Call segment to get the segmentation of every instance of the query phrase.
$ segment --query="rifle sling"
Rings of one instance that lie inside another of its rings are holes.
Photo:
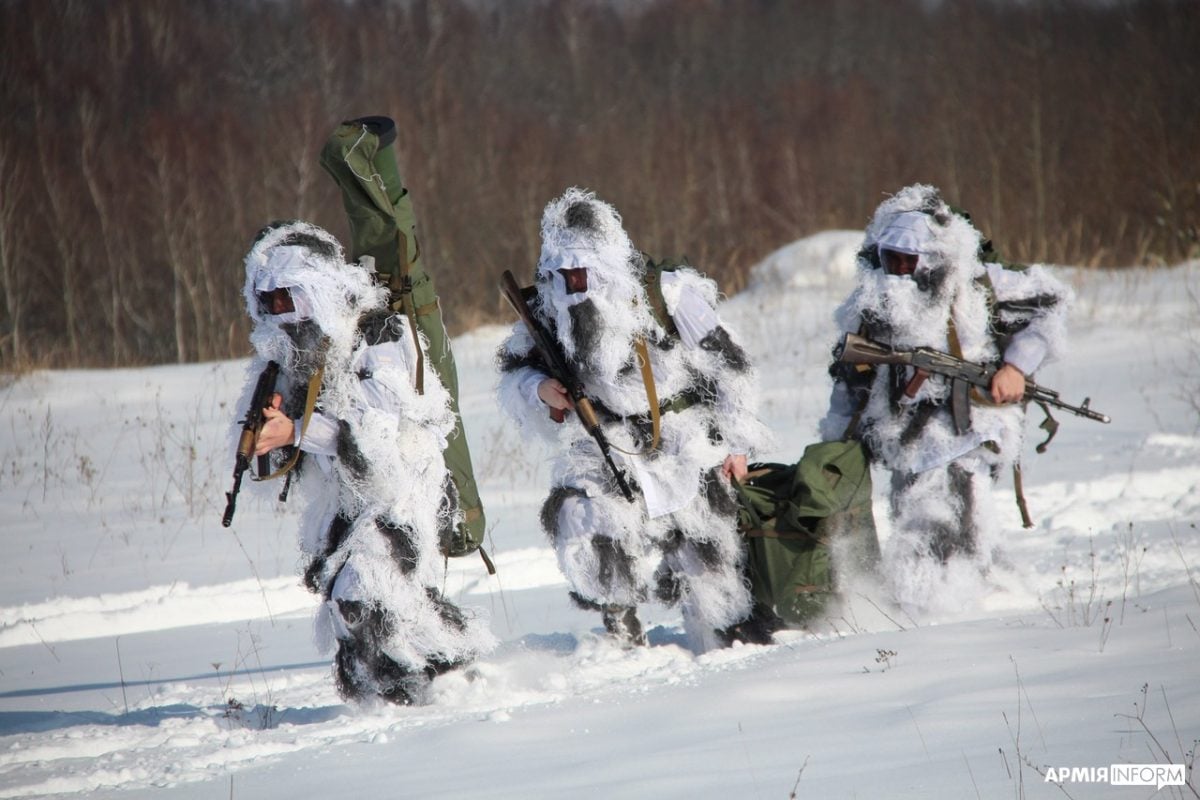
[[[639,336],[635,341],[634,346],[648,400],[652,429],[651,451],[656,450],[660,442],[661,426],[661,414],[648,352],[644,339]]]
[[[662,289],[661,280],[662,270],[651,266],[647,271],[644,283],[647,298],[653,315],[658,323],[672,336],[678,335],[678,330],[669,311]]]
[[[636,360],[640,369],[647,397],[652,431],[651,442],[648,448],[641,452],[631,452],[610,444],[611,448],[626,455],[633,456],[644,455],[657,449],[660,442],[661,432],[661,416],[662,410],[659,404],[647,347],[644,339],[639,336],[634,340],[634,345]]]
[[[1013,475],[1014,489],[1017,503],[1021,516],[1024,529],[1030,529],[1034,527],[1034,523],[1029,512],[1026,500],[1023,491],[1023,484],[1021,464],[1019,459],[1013,463]]]

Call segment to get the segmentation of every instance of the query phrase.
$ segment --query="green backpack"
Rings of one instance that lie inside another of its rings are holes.
[[[861,569],[871,569],[878,559],[879,549],[871,506],[872,487],[869,462],[860,442],[850,440],[815,443],[807,447],[798,464],[752,464],[746,481],[733,483],[739,496],[739,528],[747,542],[747,565],[755,601],[769,607],[788,624],[804,626],[824,611],[835,593],[838,566],[833,553],[848,559]]]
[[[373,259],[377,277],[390,287],[393,311],[406,314],[413,329],[423,332],[429,343],[428,352],[433,370],[449,392],[456,422],[443,457],[458,494],[465,520],[443,549],[450,556],[463,556],[481,548],[486,530],[486,521],[473,472],[472,462],[458,406],[458,381],[456,367],[433,280],[424,269],[416,233],[416,221],[411,200],[400,176],[393,146],[396,136],[395,122],[389,118],[375,116],[344,122],[333,132],[320,153],[320,163],[340,187],[351,230],[351,259],[361,260],[365,255]],[[424,360],[418,347],[417,387],[423,389]]]

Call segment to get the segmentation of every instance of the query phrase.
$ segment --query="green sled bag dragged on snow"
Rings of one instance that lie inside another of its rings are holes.
[[[823,612],[835,594],[839,558],[847,559],[857,569],[870,569],[878,559],[879,549],[871,506],[872,487],[869,462],[859,441],[834,441],[809,445],[797,464],[752,464],[746,480],[735,484],[739,498],[739,528],[746,540],[748,570],[755,600],[769,607],[789,625],[805,626]]]
[[[344,122],[333,132],[320,153],[320,163],[340,187],[351,230],[351,259],[360,260],[366,255],[373,259],[377,278],[390,288],[393,311],[407,315],[412,328],[421,332],[428,341],[429,365],[418,356],[418,390],[422,390],[426,365],[431,367],[450,394],[456,424],[443,455],[457,492],[465,520],[444,549],[449,556],[467,555],[483,544],[486,522],[478,491],[458,404],[459,387],[456,367],[433,280],[424,268],[416,232],[416,221],[411,199],[400,177],[394,147],[397,126],[389,117],[373,116]]]

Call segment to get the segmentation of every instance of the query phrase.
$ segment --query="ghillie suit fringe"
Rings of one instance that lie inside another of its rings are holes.
[[[864,381],[836,364],[830,411],[820,425],[823,440],[840,439],[857,412],[859,433],[876,461],[894,471],[891,495],[893,533],[883,549],[884,570],[899,601],[917,607],[955,606],[962,600],[948,583],[968,584],[991,564],[996,541],[990,494],[993,478],[1018,457],[1023,443],[1024,411],[1021,405],[971,404],[971,430],[957,434],[948,403],[950,383],[939,376],[930,376],[910,398],[903,394],[911,376],[905,367],[878,366]],[[867,230],[857,266],[857,286],[834,315],[840,331],[858,333],[898,349],[925,347],[952,352],[952,330],[962,358],[975,363],[998,363],[1002,356],[1022,361],[1026,374],[1064,352],[1065,316],[1072,293],[1041,265],[1014,271],[980,261],[981,235],[964,216],[951,210],[930,185],[909,186],[879,206]],[[914,275],[893,276],[880,267],[876,255],[881,238],[896,236],[897,223],[918,231],[925,240]]]
[[[755,376],[744,353],[716,317],[717,285],[688,267],[661,274],[665,305],[680,330],[669,334],[649,308],[644,287],[646,262],[629,241],[616,210],[590,193],[573,188],[547,206],[542,221],[542,250],[535,278],[534,315],[556,338],[586,386],[617,460],[635,485],[636,502],[630,503],[619,494],[597,445],[572,416],[562,425],[553,424],[535,391],[547,372],[521,322],[499,351],[499,403],[522,427],[554,444],[560,453],[553,465],[553,487],[540,516],[574,596],[585,607],[605,610],[618,621],[622,610],[652,599],[670,605],[681,603],[691,646],[700,651],[717,644],[713,634],[745,619],[752,603],[742,573],[744,554],[735,526],[736,502],[719,466],[730,452],[749,453],[762,448],[770,437],[757,418],[758,391]],[[638,337],[646,342],[659,402],[683,397],[674,410],[662,412],[660,446],[650,453],[651,427],[647,392],[633,352]],[[586,289],[569,285],[566,276],[586,270]]]
[[[338,688],[348,698],[380,697],[400,703],[416,702],[431,676],[470,660],[495,644],[482,620],[455,607],[438,592],[442,561],[439,546],[458,522],[461,513],[441,453],[455,422],[444,387],[427,373],[423,395],[414,390],[413,372],[417,353],[406,319],[386,311],[386,294],[359,265],[345,265],[340,245],[328,233],[305,222],[279,223],[262,231],[246,259],[246,302],[254,327],[250,338],[256,352],[250,366],[248,388],[267,360],[280,362],[283,409],[293,419],[300,418],[308,377],[323,362],[324,380],[303,448],[310,451],[299,467],[298,492],[308,500],[299,531],[306,586],[324,599],[315,622],[315,639],[324,653],[337,646],[335,665]],[[260,307],[257,292],[287,287],[297,311],[273,316]],[[263,486],[278,492],[278,484]]]

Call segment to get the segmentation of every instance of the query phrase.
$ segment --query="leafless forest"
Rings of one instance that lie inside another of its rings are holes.
[[[317,150],[340,119],[382,113],[398,119],[400,166],[416,202],[426,263],[438,280],[452,331],[506,318],[494,288],[501,269],[530,270],[536,258],[540,209],[568,185],[588,186],[618,206],[638,246],[654,255],[685,254],[732,292],[743,286],[749,266],[776,248],[819,229],[862,227],[884,194],[916,180],[932,183],[966,209],[1010,259],[1104,266],[1174,262],[1200,253],[1200,5],[1194,0],[946,0],[444,0],[0,0],[0,289],[0,368],[133,365],[229,358],[247,353],[241,259],[258,227],[275,218],[307,218],[345,238],[348,230],[337,189],[316,163]]]

